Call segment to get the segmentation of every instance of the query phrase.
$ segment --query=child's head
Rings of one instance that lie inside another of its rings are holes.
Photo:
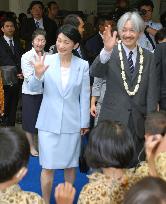
[[[159,111],[153,112],[147,115],[145,122],[145,137],[149,135],[161,134],[163,137],[166,133],[166,111],[161,110],[158,112]]]
[[[0,183],[3,183],[12,180],[15,175],[18,181],[22,179],[22,178],[25,174],[27,170],[26,166],[28,162],[30,153],[30,147],[27,139],[25,135],[16,129],[14,128],[0,128]]]

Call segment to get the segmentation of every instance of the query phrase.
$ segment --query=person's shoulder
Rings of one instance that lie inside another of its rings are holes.
[[[81,64],[82,65],[90,65],[87,63],[89,62],[81,58],[74,55],[73,54],[73,58],[76,62]]]
[[[43,204],[45,203],[42,197],[36,193],[32,192],[22,191],[22,196],[24,201],[25,200],[29,202],[27,203]]]
[[[79,198],[78,203],[110,203],[110,197],[111,199],[110,190],[110,183],[105,180],[101,174],[100,176],[97,172],[97,174],[92,174],[91,178],[97,176],[97,178],[92,181],[84,186],[80,194]],[[102,180],[101,178],[102,176]],[[100,179],[97,179],[98,178]]]
[[[44,200],[36,193],[32,192],[27,192],[22,190],[19,186],[20,185],[14,185],[9,187],[5,190],[6,191],[1,193],[0,204],[1,202],[8,203],[12,203],[9,201],[13,200],[13,203],[17,203],[22,204],[27,203],[44,204]]]
[[[23,54],[21,58],[23,60],[32,60],[33,54],[33,50],[32,49],[28,51]]]
[[[155,165],[156,171],[159,176],[160,177],[166,181],[166,167],[165,169],[166,165],[166,153],[165,151],[163,152],[158,153],[155,157]]]
[[[45,52],[45,61],[49,63],[50,64],[55,61],[58,56],[58,53],[52,54],[51,54],[47,52],[46,54]]]
[[[153,57],[154,55],[154,53],[148,50],[149,49],[142,48],[143,52],[143,55],[146,57]]]
[[[155,29],[157,29],[157,30],[162,28],[162,24],[161,23],[152,21],[150,24],[151,27]]]

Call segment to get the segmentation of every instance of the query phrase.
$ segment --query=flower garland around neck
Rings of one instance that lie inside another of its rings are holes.
[[[135,87],[133,91],[130,91],[128,85],[126,81],[126,74],[124,69],[124,65],[122,51],[122,46],[121,41],[118,41],[118,48],[119,54],[121,65],[121,71],[122,69],[121,73],[123,81],[124,87],[126,91],[129,96],[134,96],[138,91],[140,84],[142,76],[143,68],[143,63],[144,59],[143,54],[143,50],[140,46],[138,47],[139,49],[140,58],[139,63],[140,67],[139,69],[139,73],[137,81],[137,85],[136,83]]]

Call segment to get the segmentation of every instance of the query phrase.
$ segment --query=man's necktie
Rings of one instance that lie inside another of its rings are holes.
[[[134,71],[134,67],[132,58],[133,52],[131,50],[129,54],[128,60],[130,72],[132,75]]]
[[[40,24],[37,20],[36,22],[35,25],[36,23],[36,28],[39,28]]]
[[[14,54],[14,50],[13,41],[11,40],[9,40],[9,45],[11,49],[13,54]]]

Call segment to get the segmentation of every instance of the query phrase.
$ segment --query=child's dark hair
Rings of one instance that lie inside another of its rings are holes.
[[[26,167],[29,159],[30,151],[30,146],[28,141],[25,135],[17,129],[15,128],[0,128],[0,183],[5,182],[11,179],[22,167]]]

